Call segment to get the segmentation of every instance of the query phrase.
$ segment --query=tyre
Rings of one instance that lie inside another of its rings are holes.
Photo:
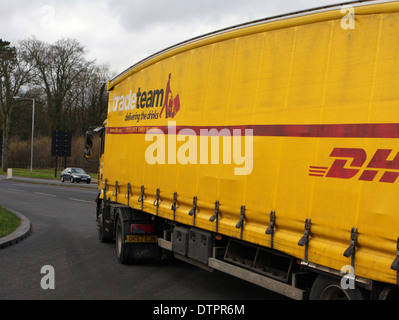
[[[141,212],[135,212],[126,208],[117,208],[117,216],[118,216],[115,227],[115,239],[117,260],[122,264],[132,264],[132,263],[155,260],[159,259],[160,251],[157,242],[127,242],[127,236],[131,234],[131,224],[135,223],[148,225],[152,222],[143,218]]]
[[[320,275],[319,274],[315,280],[311,289],[310,296],[310,300],[364,300],[367,298],[365,290],[356,285],[354,289],[343,289],[341,286],[340,280]]]
[[[378,300],[386,300],[391,301],[389,300],[395,301],[399,300],[399,288],[396,286],[395,286],[388,285],[383,287],[378,296]]]
[[[132,246],[125,242],[126,236],[127,235],[126,228],[122,219],[119,217],[116,224],[115,237],[116,250],[117,260],[122,264],[130,264],[134,262],[133,257]]]
[[[63,182],[65,181],[65,180],[63,176],[62,175],[60,179],[62,183]]]
[[[104,220],[105,220],[102,213],[100,214],[99,214],[97,222],[98,224],[98,235],[100,242],[105,243],[107,243],[112,242],[113,238],[112,231],[111,232],[106,230],[106,224]]]

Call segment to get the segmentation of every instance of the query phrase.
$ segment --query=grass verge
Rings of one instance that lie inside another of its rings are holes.
[[[29,177],[41,179],[50,179],[48,180],[60,179],[60,175],[62,170],[58,170],[57,172],[57,176],[55,179],[55,174],[54,169],[47,170],[45,169],[33,169],[31,177],[30,169],[25,169],[13,168],[12,171],[13,176]],[[96,177],[97,173],[87,173],[93,177]],[[2,172],[2,174],[7,175],[7,172]]]
[[[0,207],[0,238],[1,238],[9,234],[10,234],[17,229],[20,224],[20,218],[11,212],[5,209]]]
[[[13,168],[12,174],[16,176],[29,177],[43,179],[55,179],[55,177],[54,170],[39,169],[35,170],[35,168],[32,172],[32,176],[31,177],[30,169],[25,169]],[[57,172],[57,179],[61,178],[60,177],[60,172]]]

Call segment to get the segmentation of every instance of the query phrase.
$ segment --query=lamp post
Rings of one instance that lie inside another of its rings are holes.
[[[33,155],[34,137],[34,127],[35,109],[35,98],[25,98],[17,96],[15,96],[14,99],[21,100],[28,100],[33,101],[32,121],[32,131],[31,148],[31,158],[30,173],[32,177],[33,171]]]

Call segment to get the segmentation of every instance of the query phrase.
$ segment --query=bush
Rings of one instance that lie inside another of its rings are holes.
[[[64,157],[58,157],[57,165],[57,170],[61,170],[65,167],[79,167],[91,173],[97,173],[97,165],[86,161],[83,156],[84,146],[84,136],[80,137],[72,137],[71,157],[66,158],[66,164],[64,165]],[[31,154],[31,140],[22,140],[18,137],[14,137],[10,139],[9,148],[9,168],[30,168]],[[40,136],[34,138],[34,145],[33,168],[40,169],[55,169],[55,158],[51,154],[52,137]],[[98,159],[98,148],[93,148],[93,155],[92,159]],[[99,137],[94,137],[94,146],[100,146],[100,141]]]

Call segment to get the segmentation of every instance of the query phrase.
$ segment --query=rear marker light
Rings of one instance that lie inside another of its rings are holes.
[[[133,234],[154,234],[155,232],[155,225],[151,224],[131,224],[130,231]]]

